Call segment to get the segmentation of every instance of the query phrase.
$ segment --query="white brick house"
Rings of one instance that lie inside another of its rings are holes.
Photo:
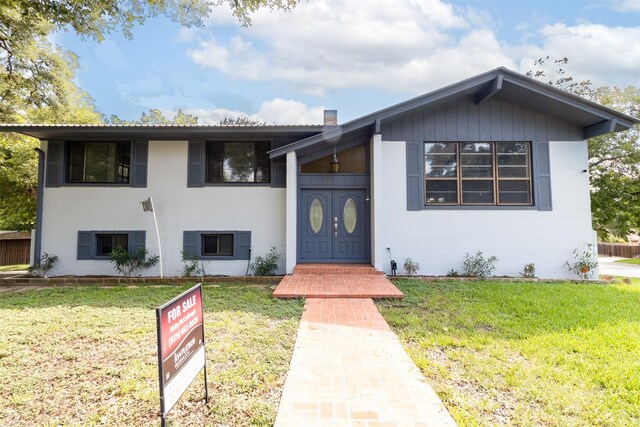
[[[420,264],[420,274],[443,275],[452,269],[461,270],[463,255],[478,251],[499,257],[495,274],[517,276],[526,263],[535,263],[538,276],[548,278],[571,277],[564,266],[574,248],[596,241],[591,226],[586,138],[627,129],[638,120],[502,68],[497,69],[340,125],[306,126],[107,126],[58,125],[0,125],[2,131],[18,132],[42,139],[38,216],[35,244],[36,256],[45,251],[60,256],[53,275],[114,274],[107,255],[116,244],[132,250],[144,246],[153,254],[159,253],[152,216],[142,211],[140,202],[152,196],[159,225],[165,276],[179,275],[182,269],[181,251],[203,258],[208,274],[244,275],[250,259],[274,246],[284,255],[279,272],[291,272],[297,262],[367,262],[389,273],[391,256],[400,263],[409,256]],[[143,274],[160,275],[159,265]],[[334,171],[334,152],[340,166]]]

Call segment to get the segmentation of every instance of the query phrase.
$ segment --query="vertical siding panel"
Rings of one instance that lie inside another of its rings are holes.
[[[547,116],[547,136],[548,140],[554,141],[558,141],[559,140],[558,133],[558,120],[554,117]]]
[[[513,137],[515,141],[520,141],[525,140],[524,119],[524,112],[522,108],[518,107],[513,107],[512,113],[513,121]]]
[[[569,126],[566,122],[562,121],[558,121],[558,140],[562,141],[566,141],[570,139],[570,133]]]
[[[408,140],[412,140],[413,118],[412,116],[407,116],[401,119],[402,131],[401,140],[408,141]]]
[[[498,141],[503,140],[502,133],[502,124],[501,107],[501,103],[494,100],[490,100],[491,120],[491,140]]]
[[[489,102],[484,102],[478,106],[479,114],[479,141],[491,141],[491,108]]]
[[[475,103],[468,100],[467,102],[468,122],[468,137],[470,141],[475,141],[480,139],[480,131],[479,108]]]
[[[456,106],[457,110],[458,134],[458,140],[463,141],[469,141],[469,129],[468,104],[466,99],[457,102]]]
[[[575,141],[584,139],[583,136],[583,131],[581,127],[575,126],[570,126],[570,140],[574,140]]]
[[[385,122],[381,124],[381,129],[382,139],[385,140],[390,139],[390,124],[389,122]]]
[[[546,116],[542,114],[535,114],[535,139],[538,141],[548,141],[547,127],[547,123]]]
[[[396,141],[402,140],[402,125],[401,120],[395,120],[391,122],[390,127],[391,125],[390,139]]]
[[[446,106],[446,135],[448,141],[458,141],[458,127],[457,112],[457,108],[455,103],[451,103]]]
[[[421,113],[415,114],[412,118],[412,131],[411,140],[420,141],[424,140],[423,124],[424,120],[424,116],[423,112],[419,112]]]
[[[429,141],[436,141],[435,130],[435,113],[433,109],[428,109],[430,110],[425,111],[423,115],[424,119],[423,128],[424,136],[424,140]]]
[[[502,134],[502,140],[507,141],[513,141],[514,139],[513,107],[509,104],[505,103],[501,103],[501,112]]]
[[[440,141],[446,141],[446,112],[444,107],[440,107],[435,110],[435,140]]]
[[[528,110],[524,110],[524,131],[525,139],[532,141],[536,139],[535,130],[535,115],[532,111]]]

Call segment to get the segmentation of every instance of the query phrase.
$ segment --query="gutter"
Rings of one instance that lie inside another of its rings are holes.
[[[45,162],[45,152],[39,148],[33,148],[38,154],[39,158],[38,165],[37,197],[35,232],[34,245],[34,255],[33,264],[40,262],[41,256],[42,227],[43,213],[44,176]]]

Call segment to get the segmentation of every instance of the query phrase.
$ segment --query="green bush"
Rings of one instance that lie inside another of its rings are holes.
[[[52,269],[54,265],[60,258],[56,255],[52,254],[44,253],[38,262],[31,266],[29,266],[27,270],[29,274],[39,277],[46,277],[47,272]]]
[[[483,279],[489,277],[495,269],[495,264],[498,258],[494,256],[487,258],[484,257],[482,252],[478,251],[475,255],[472,256],[467,252],[464,258],[464,276],[478,277]]]
[[[137,251],[133,253],[130,253],[125,249],[119,246],[112,251],[110,258],[117,272],[118,272],[126,277],[132,277],[138,270],[150,268],[159,262],[159,256],[155,255],[146,259],[149,251],[145,248],[141,248]]]
[[[403,267],[405,271],[408,276],[414,276],[419,270],[419,264],[410,258],[406,258],[404,261]]]
[[[272,246],[267,254],[263,256],[256,256],[253,262],[250,267],[256,276],[266,276],[273,275],[275,270],[277,269],[277,263],[281,256],[277,251],[276,247]]]
[[[204,277],[205,273],[204,266],[200,259],[197,255],[191,255],[184,253],[186,252],[181,251],[182,256],[182,260],[184,265],[182,276],[185,277]]]

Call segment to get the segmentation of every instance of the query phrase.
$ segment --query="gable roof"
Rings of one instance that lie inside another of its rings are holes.
[[[583,127],[583,135],[585,139],[609,133],[628,129],[640,121],[635,118],[536,80],[502,67],[490,71],[403,102],[361,117],[338,126],[334,126],[321,133],[270,151],[270,156],[273,158],[326,141],[336,141],[343,135],[371,126],[378,133],[382,123],[425,108],[465,97],[473,97],[477,105],[491,98],[496,99],[559,118]]]
[[[78,139],[85,138],[94,139],[116,137],[134,139],[171,140],[204,139],[215,136],[223,137],[229,135],[236,137],[254,138],[264,136],[275,138],[306,138],[312,135],[320,133],[325,128],[320,125],[265,125],[255,126],[233,125],[100,125],[78,124],[0,124],[0,132],[14,132],[45,140],[60,139]]]

